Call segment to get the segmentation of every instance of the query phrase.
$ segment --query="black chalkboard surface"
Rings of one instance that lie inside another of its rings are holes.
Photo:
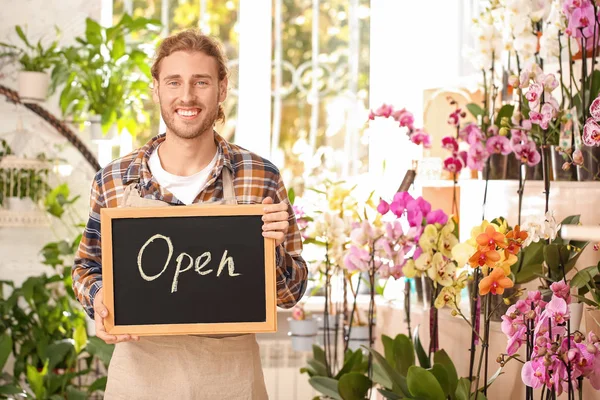
[[[205,206],[102,209],[102,256],[105,302],[110,314],[105,324],[109,333],[125,333],[141,335],[245,333],[276,331],[274,240],[262,237],[262,225],[263,205],[207,205]]]

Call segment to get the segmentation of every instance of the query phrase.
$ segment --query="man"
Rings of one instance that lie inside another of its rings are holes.
[[[217,201],[227,203],[264,203],[263,236],[276,241],[277,306],[290,308],[301,298],[306,288],[307,268],[301,256],[301,238],[279,171],[269,161],[226,141],[214,131],[215,121],[225,119],[221,103],[226,99],[228,80],[225,56],[216,41],[195,31],[185,31],[164,40],[158,48],[156,59],[152,67],[154,101],[160,105],[161,113],[167,127],[165,134],[158,135],[140,149],[114,161],[97,173],[92,183],[90,216],[75,261],[73,271],[73,286],[77,297],[96,324],[96,335],[108,343],[116,344],[108,375],[105,399],[263,399],[267,397],[255,335],[241,335],[233,337],[171,336],[141,338],[129,335],[110,335],[105,331],[103,320],[109,313],[103,303],[100,221],[100,210],[104,207],[139,207],[170,204],[177,205]]]

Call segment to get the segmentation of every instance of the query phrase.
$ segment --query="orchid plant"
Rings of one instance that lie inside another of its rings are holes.
[[[422,129],[414,127],[414,115],[404,108],[395,110],[393,106],[384,103],[378,108],[374,110],[370,110],[368,118],[369,120],[373,120],[378,117],[387,118],[391,118],[398,123],[399,127],[404,129],[411,142],[417,145],[421,145],[426,149],[431,148],[431,136]]]
[[[502,365],[514,358],[519,359],[517,352],[521,346],[526,345],[526,361],[520,361],[524,364],[521,371],[521,378],[527,386],[527,399],[533,399],[533,389],[543,388],[542,394],[554,398],[565,392],[569,393],[569,398],[575,398],[575,390],[579,391],[579,398],[583,398],[582,385],[584,379],[588,379],[594,389],[600,390],[600,339],[591,331],[587,336],[578,331],[571,332],[569,303],[571,303],[570,287],[565,280],[551,284],[552,296],[549,302],[544,301],[541,292],[529,292],[527,299],[518,301],[508,309],[503,318],[501,327],[508,340],[506,353],[499,358]]]

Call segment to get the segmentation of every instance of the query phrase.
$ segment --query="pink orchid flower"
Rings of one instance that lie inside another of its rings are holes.
[[[452,112],[449,116],[448,120],[448,124],[455,126],[458,126],[459,124],[460,118],[462,115],[462,113],[460,109],[456,109],[456,110]]]
[[[493,154],[498,154],[507,155],[511,153],[510,141],[507,137],[498,135],[497,136],[493,136],[489,138],[486,142],[486,149],[488,153]]]
[[[573,37],[578,38],[584,37],[589,38],[593,36],[594,32],[594,27],[595,15],[593,5],[589,2],[583,2],[581,7],[576,7],[568,17],[568,28],[571,32]]]
[[[424,148],[428,149],[431,148],[431,136],[421,129],[416,129],[410,136],[410,140],[415,144],[420,145],[422,144]]]
[[[344,264],[346,268],[350,271],[367,271],[369,268],[370,255],[368,251],[362,248],[355,246],[351,246],[349,250],[344,259]]]
[[[518,350],[527,340],[527,328],[525,325],[521,325],[511,337],[510,335],[507,345],[506,353],[510,356],[516,354]]]
[[[481,141],[484,136],[480,128],[477,124],[472,123],[468,123],[466,126],[459,131],[459,138],[467,143],[471,144],[477,141]]]
[[[559,83],[554,74],[547,74],[544,78],[544,79],[541,83],[542,83],[545,91],[549,93],[555,90],[559,85]]]
[[[567,304],[571,304],[570,286],[566,283],[563,281],[558,281],[549,286],[554,295],[565,300]]]
[[[570,317],[570,315],[567,303],[564,299],[556,296],[553,296],[552,300],[548,303],[544,312],[554,319],[553,320],[557,325],[564,324]]]
[[[495,125],[491,125],[487,130],[487,133],[488,137],[494,136],[499,134],[499,127]]]
[[[385,201],[386,200],[380,199],[380,202],[378,206],[377,207],[377,211],[382,215],[384,215],[388,213],[390,209],[390,205]]]
[[[537,150],[534,142],[530,140],[523,144],[514,145],[513,147],[515,154],[520,161],[530,166],[534,166],[538,164],[541,159],[541,155]]]
[[[459,145],[458,147],[458,143],[455,138],[450,136],[445,136],[447,137],[442,138],[442,148],[446,149],[452,152],[453,154],[458,151]]]
[[[414,115],[406,110],[407,109],[403,109],[395,111],[392,114],[393,119],[399,122],[400,127],[406,127],[410,130],[414,130]]]
[[[526,385],[535,389],[541,388],[547,380],[547,373],[543,363],[543,359],[539,359],[535,360],[526,362],[521,371],[521,376],[522,380]]]
[[[600,121],[600,96],[598,96],[592,103],[589,108],[590,114],[593,119],[597,121]]]
[[[587,146],[593,147],[594,146],[600,146],[600,125],[595,121],[589,117],[584,126],[582,138],[583,143]]]
[[[489,157],[489,154],[485,148],[482,143],[475,143],[471,145],[468,153],[467,166],[473,170],[479,170],[479,171],[483,170],[485,163]]]
[[[542,119],[540,123],[540,127],[545,130],[548,129],[549,124],[552,119],[556,116],[556,110],[553,105],[549,103],[546,103],[542,106],[541,111]]]
[[[391,242],[396,242],[400,240],[404,233],[403,230],[401,223],[398,219],[394,221],[386,222],[385,226],[385,230],[386,236],[387,239],[393,241]]]
[[[526,99],[529,101],[531,109],[536,108],[536,104],[539,104],[540,99],[541,95],[542,94],[544,89],[542,85],[538,83],[534,83],[530,85],[529,89],[525,95]]]
[[[384,103],[378,108],[374,111],[374,116],[378,116],[386,118],[390,117],[393,111],[393,107]]]
[[[462,170],[464,165],[463,160],[459,157],[451,156],[447,158],[446,158],[443,163],[443,169],[452,173],[458,173]]]

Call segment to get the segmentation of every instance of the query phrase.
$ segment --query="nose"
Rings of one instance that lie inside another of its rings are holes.
[[[181,100],[186,104],[194,101],[196,96],[194,90],[194,88],[193,83],[186,83],[182,85],[183,87],[183,91],[181,96]]]

